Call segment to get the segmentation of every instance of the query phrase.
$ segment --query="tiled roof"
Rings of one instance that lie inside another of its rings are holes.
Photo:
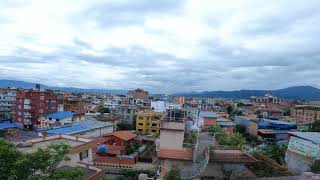
[[[136,137],[136,134],[135,134],[130,131],[117,131],[112,134],[112,135],[125,141],[131,140],[132,139]]]
[[[205,117],[204,122],[204,126],[207,126],[216,125],[216,121],[212,119],[206,119]]]
[[[158,152],[158,157],[161,158],[168,159],[185,160],[192,160],[193,153],[192,149],[186,148],[184,149],[179,150],[177,149],[160,149],[159,154]]]

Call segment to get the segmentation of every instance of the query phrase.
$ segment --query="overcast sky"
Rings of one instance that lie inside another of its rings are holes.
[[[9,79],[39,82],[46,85],[91,88],[128,89],[140,87],[151,91],[168,93],[186,91],[219,90],[252,89],[273,89],[297,85],[312,85],[320,88],[320,0],[186,0],[62,0],[0,0],[0,79]]]

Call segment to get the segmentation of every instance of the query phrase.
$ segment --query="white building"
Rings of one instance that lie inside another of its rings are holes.
[[[175,109],[182,109],[182,105],[180,104],[170,102],[162,101],[152,101],[151,104],[151,109],[155,112],[166,112],[166,110]]]
[[[85,118],[84,113],[83,115],[74,113],[72,112],[67,111],[65,112],[57,112],[40,116],[40,123],[41,127],[61,126],[62,126],[73,123],[79,121],[84,120]]]
[[[13,110],[14,105],[15,107],[16,95],[16,91],[15,89],[11,89],[7,88],[9,89],[0,89],[0,120],[3,119],[8,119],[13,117],[11,117]]]

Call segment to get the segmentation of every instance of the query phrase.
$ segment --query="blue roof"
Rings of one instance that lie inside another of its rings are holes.
[[[4,120],[6,121],[0,121],[0,129],[4,129],[17,128],[18,126],[13,122],[9,120]]]
[[[65,112],[58,112],[47,115],[48,118],[60,119],[64,119],[70,117],[71,117],[75,114],[77,114],[72,112],[67,111]]]
[[[112,126],[112,123],[108,122],[103,122],[95,120],[87,120],[83,121],[80,121],[75,123],[68,126],[61,127],[48,130],[47,132],[51,135],[62,134],[70,135],[88,131],[99,128],[103,127]]]

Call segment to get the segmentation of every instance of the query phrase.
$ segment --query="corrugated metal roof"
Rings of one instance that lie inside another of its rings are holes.
[[[64,119],[70,117],[71,117],[75,114],[77,114],[72,112],[67,111],[65,112],[58,112],[50,114],[47,115],[48,118],[60,119]]]
[[[292,133],[292,135],[300,138],[303,139],[314,142],[315,143],[320,144],[320,133],[318,132],[290,132],[291,135]]]
[[[48,134],[63,134],[70,135],[79,133],[92,130],[103,127],[112,126],[112,123],[108,122],[103,122],[95,120],[87,120],[83,121],[80,121],[73,124],[69,126],[66,126],[58,128],[47,130]]]
[[[201,111],[200,113],[200,117],[212,117],[217,118],[218,116],[219,115],[215,112]]]
[[[9,120],[6,120],[1,122],[0,120],[0,129],[4,129],[17,128],[18,126],[13,122]]]

